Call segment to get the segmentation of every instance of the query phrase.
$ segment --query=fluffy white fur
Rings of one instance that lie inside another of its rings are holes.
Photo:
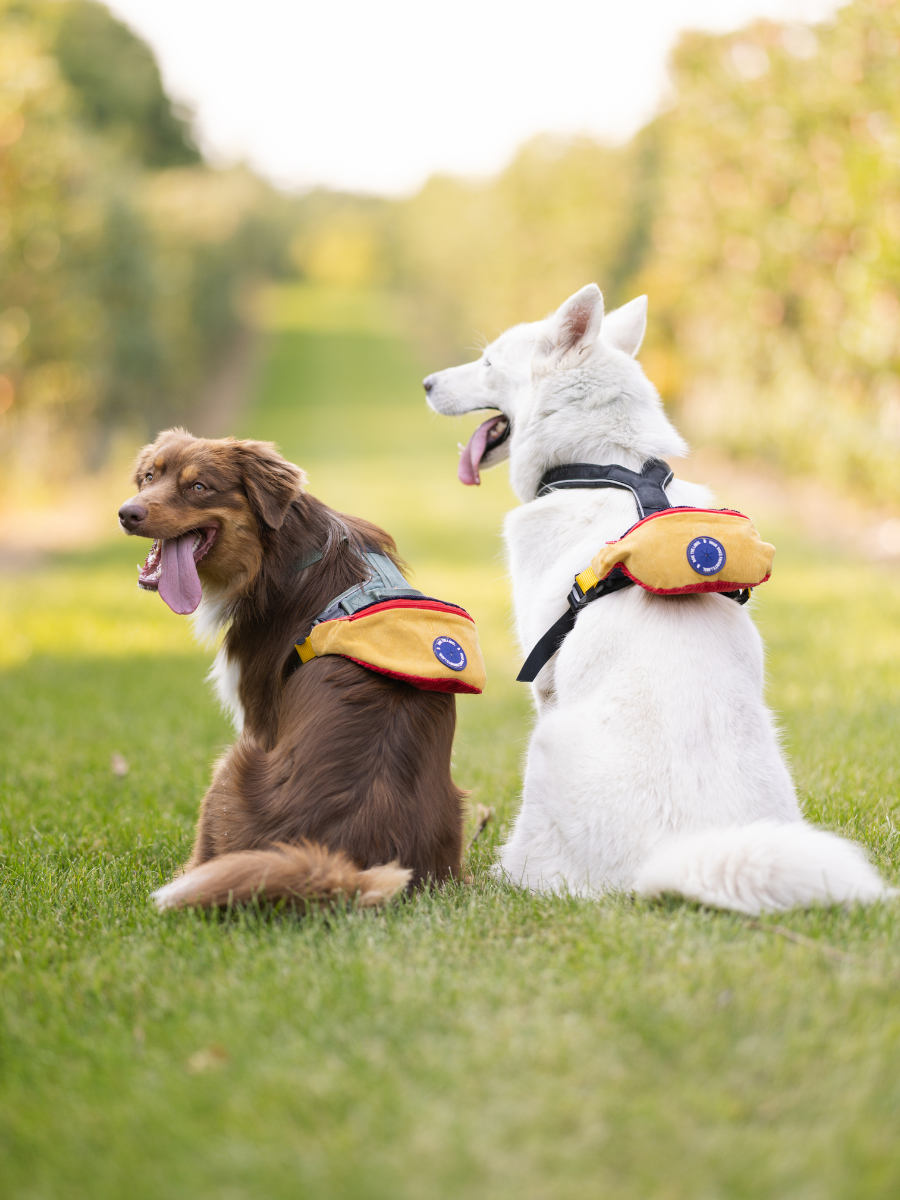
[[[499,863],[509,879],[533,889],[595,894],[611,889],[654,895],[669,891],[714,906],[752,913],[820,902],[871,901],[891,893],[857,846],[804,823],[771,716],[763,702],[763,646],[747,609],[715,593],[661,598],[633,586],[587,606],[556,656],[544,668],[533,685],[538,717],[528,753],[521,809]],[[593,283],[573,296],[545,321],[514,327],[489,346],[478,361],[434,374],[426,381],[431,407],[449,416],[483,408],[499,409],[511,422],[511,436],[481,461],[485,467],[509,456],[511,483],[522,504],[508,515],[505,526],[519,640],[524,654],[565,610],[571,582],[604,542],[620,536],[638,519],[631,494],[615,490],[568,490],[535,499],[540,478],[548,468],[570,462],[617,463],[638,470],[648,458],[684,454],[685,444],[664,413],[658,394],[635,360],[647,322],[645,296],[604,317],[601,292]],[[674,505],[710,506],[708,489],[676,479],[667,490]]]
[[[240,666],[230,659],[223,646],[219,650],[206,678],[212,685],[221,706],[231,717],[236,733],[241,735],[244,725],[244,710],[239,698]]]
[[[224,711],[231,717],[236,733],[241,735],[244,724],[244,710],[239,698],[240,670],[239,665],[231,660],[222,645],[218,651],[207,676]],[[192,617],[194,636],[202,644],[212,642],[229,622],[230,616],[222,596],[207,587],[199,605]]]
[[[204,645],[212,642],[231,620],[225,596],[214,588],[208,586],[203,589],[202,598],[199,605],[191,617],[194,635],[197,641]]]
[[[176,878],[168,884],[152,892],[151,896],[156,906],[157,911],[162,912],[179,908],[187,896],[196,895],[198,890],[202,890],[204,882],[204,874],[212,874],[211,870],[205,873],[202,865]]]

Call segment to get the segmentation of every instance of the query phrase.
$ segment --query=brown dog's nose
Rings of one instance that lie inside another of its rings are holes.
[[[130,532],[135,530],[140,523],[147,517],[147,509],[143,506],[133,501],[129,501],[121,507],[118,514],[120,522],[125,529]]]

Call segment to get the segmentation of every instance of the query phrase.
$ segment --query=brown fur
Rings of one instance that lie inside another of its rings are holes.
[[[193,905],[218,906],[249,901],[260,895],[324,903],[354,897],[358,906],[368,907],[380,904],[408,884],[410,872],[394,863],[361,871],[346,855],[309,842],[304,842],[297,846],[280,843],[270,849],[226,854],[188,872],[178,882],[181,890],[172,898],[161,903],[163,910]]]
[[[283,670],[294,645],[306,638],[313,619],[334,597],[366,577],[358,551],[370,547],[397,557],[390,536],[364,521],[334,512],[301,489],[306,478],[265,442],[197,439],[182,430],[169,430],[141,452],[136,466],[137,502],[147,514],[132,531],[144,537],[176,537],[195,528],[217,527],[216,542],[197,565],[205,597],[216,596],[231,621],[223,641],[230,660],[240,665],[239,696],[245,712],[244,732],[216,766],[210,789],[202,802],[194,849],[175,895],[159,898],[166,908],[190,904],[217,905],[258,895],[328,901],[340,892],[374,904],[407,884],[440,883],[459,873],[462,844],[461,794],[450,777],[450,757],[455,726],[455,697],[420,690],[337,657],[316,658],[290,675]],[[323,560],[298,571],[297,565],[322,550]]]

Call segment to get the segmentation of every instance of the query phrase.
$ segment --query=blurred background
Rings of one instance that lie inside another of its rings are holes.
[[[127,493],[126,466],[137,444],[167,424],[183,423],[199,434],[255,433],[277,439],[291,456],[317,467],[327,493],[336,467],[379,457],[414,475],[426,461],[453,480],[457,431],[427,415],[418,382],[423,373],[474,356],[476,346],[515,321],[539,318],[590,279],[600,283],[609,307],[647,291],[651,323],[641,359],[711,478],[742,470],[816,514],[815,487],[848,496],[866,515],[853,528],[875,556],[900,554],[900,165],[900,5],[889,0],[635,4],[626,15],[573,4],[547,28],[538,5],[496,3],[425,15],[402,1],[323,12],[305,4],[122,0],[108,8],[91,0],[1,0],[0,31],[0,540],[10,553],[81,542],[110,533],[109,496]],[[683,31],[693,20],[713,31]]]

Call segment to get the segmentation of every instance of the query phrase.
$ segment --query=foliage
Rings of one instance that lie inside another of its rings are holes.
[[[648,291],[656,321],[649,349],[691,429],[703,438],[862,490],[877,501],[900,501],[896,467],[900,446],[900,96],[897,86],[900,7],[885,0],[857,0],[840,11],[834,25],[811,29],[760,24],[728,38],[686,37],[673,60],[676,103],[660,121],[661,187],[644,266],[634,285]]]
[[[158,67],[150,49],[121,22],[115,19],[105,7],[90,0],[66,0],[60,10],[54,52],[62,75],[78,95],[82,113],[94,128],[114,135],[149,168],[190,165],[201,161],[186,118],[175,111],[163,89]]]
[[[255,279],[285,271],[293,217],[292,204],[241,167],[219,172],[191,163],[197,156],[160,88],[157,68],[147,48],[96,4],[81,1],[59,5],[1,2],[0,14],[0,415],[5,447],[27,468],[49,449],[57,463],[68,438],[70,466],[80,466],[84,453],[98,462],[112,432],[125,426],[134,438],[186,412],[209,373],[240,328],[243,292]]]
[[[522,319],[537,319],[593,276],[614,284],[623,272],[631,244],[631,202],[637,157],[631,147],[617,152],[585,139],[569,142],[543,136],[528,144],[496,180],[486,184],[469,184],[446,177],[434,177],[414,199],[398,206],[396,216],[397,278],[417,299],[421,319],[429,320],[451,344],[470,347],[473,333],[491,340],[503,328]]]

